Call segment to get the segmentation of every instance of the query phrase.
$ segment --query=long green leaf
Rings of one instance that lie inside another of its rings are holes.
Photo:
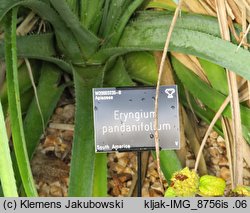
[[[5,197],[18,197],[14,172],[13,171],[12,163],[10,155],[9,143],[5,126],[4,117],[1,102],[0,103],[0,152],[0,180],[3,191]]]
[[[61,76],[61,69],[58,67],[49,63],[44,63],[41,70],[41,75],[37,89],[37,92],[41,109],[42,114],[44,119],[45,125],[47,124],[55,108],[57,103],[63,92],[65,87],[64,85],[58,86],[59,81]],[[31,157],[38,143],[40,138],[43,133],[43,126],[39,111],[37,105],[35,98],[33,100],[29,108],[26,116],[24,122],[24,131],[26,139],[27,145],[27,149],[29,157]]]
[[[111,70],[108,70],[105,74],[104,82],[105,86],[119,87],[120,86],[135,86],[135,84],[131,79],[125,68],[123,59],[120,57],[119,57],[113,66]]]
[[[93,34],[80,24],[79,20],[77,18],[70,9],[65,1],[59,0],[50,0],[51,3],[59,14],[61,18],[62,18],[66,25],[72,32],[77,41],[83,55],[83,57],[87,58],[93,54],[97,49],[99,46],[99,39]]]
[[[226,98],[227,97],[214,89],[204,82],[195,74],[173,57],[172,59],[172,63],[176,73],[178,77],[189,91],[193,94],[193,96],[199,99],[206,105],[211,109],[217,112],[219,108],[223,102]],[[243,126],[244,124],[249,130],[250,128],[250,109],[246,107],[241,105],[240,107],[241,111],[241,117]],[[230,110],[230,106],[226,106],[228,107],[224,110],[223,115],[230,118],[231,116]]]
[[[19,87],[17,67],[16,39],[16,29],[17,9],[13,9],[6,17],[5,22],[5,45],[6,43],[5,49],[6,53],[5,55],[7,75],[8,91],[8,100],[10,112],[10,118],[12,131],[12,135],[14,147],[19,169],[24,187],[26,192],[27,196],[37,196],[36,188],[33,179],[30,167],[29,160],[27,152],[25,138],[23,129],[22,116],[20,102]]]
[[[39,83],[37,89],[37,93],[39,100],[39,102],[45,125],[47,124],[65,87],[64,85],[58,86],[58,83],[60,79],[61,74],[60,73],[60,69],[56,66],[49,63],[43,63],[41,71],[41,75],[39,79]],[[22,97],[21,101],[23,106],[27,112],[26,116],[24,120],[24,130],[27,146],[27,151],[29,158],[31,158],[39,142],[39,140],[44,131],[40,113],[39,113],[36,100],[35,100],[34,96],[26,101],[26,92]],[[17,169],[16,161],[14,158],[14,165],[17,185],[20,189],[21,183],[20,176]],[[33,94],[32,91],[28,91],[28,97]]]
[[[203,108],[197,104],[192,94],[189,93],[189,101],[187,101],[186,93],[183,86],[182,82],[178,79],[176,79],[178,86],[179,99],[180,101],[183,105],[191,110],[192,107],[192,109],[198,117],[199,117],[208,124],[210,124],[216,113],[209,108]],[[223,136],[223,134],[220,120],[218,120],[215,125],[214,128],[219,134]]]
[[[73,70],[74,76],[74,80],[76,96],[76,105],[74,138],[73,145],[71,165],[70,176],[69,189],[68,196],[81,196],[88,197],[92,196],[93,190],[93,183],[95,162],[94,139],[93,115],[92,92],[92,88],[102,86],[102,81],[103,75],[102,73],[103,67],[96,66],[84,67],[77,67],[75,66]]]
[[[134,53],[130,53],[125,56],[125,65],[128,72],[132,79],[145,84],[148,85],[156,85],[157,79],[158,77],[157,68],[158,70],[154,56],[151,53],[147,52],[136,52]]]
[[[118,43],[125,27],[128,21],[137,8],[141,5],[144,0],[135,0],[133,1],[125,7],[125,10],[121,16],[115,24],[114,29],[110,32],[112,32],[111,39],[108,40],[108,43],[106,43],[105,47],[109,47],[116,46]],[[117,4],[117,2],[116,0],[114,1],[115,3],[113,4]],[[111,16],[113,15],[111,12]],[[113,20],[115,18],[114,16]]]
[[[225,95],[228,95],[228,90],[227,77],[225,69],[217,65],[207,61],[203,59],[199,59],[199,61],[202,67],[205,72],[208,79],[211,84],[212,87],[220,92]]]
[[[27,68],[25,64],[18,68],[18,72],[19,90],[21,95],[28,91],[31,87],[32,87]],[[0,96],[2,104],[4,114],[6,114],[6,112],[8,104],[7,84],[7,83],[5,80],[0,92]],[[33,66],[32,64],[33,72],[33,77],[36,83],[40,73],[39,72],[38,68],[35,63]]]
[[[172,35],[169,47],[169,50],[179,52],[186,54],[194,55],[231,70],[245,78],[250,80],[250,74],[249,70],[250,64],[250,56],[249,51],[245,50],[242,48],[236,52],[237,46],[229,42],[223,40],[215,36],[201,32],[201,28],[198,32],[198,28],[200,25],[197,20],[196,32],[195,30],[194,23],[189,25],[192,25],[193,29],[191,30],[187,28],[185,29],[176,27]],[[167,32],[167,24],[162,23],[158,18],[160,24],[157,25],[157,21],[156,18],[151,21],[150,25],[146,23],[149,22],[142,17],[142,20],[139,16],[135,21],[131,22],[126,28],[120,41],[120,47],[129,48],[127,47],[136,48],[143,48],[146,50],[162,50],[164,45]],[[208,31],[210,30],[208,25],[203,27],[203,28],[207,27]]]
[[[103,0],[81,0],[80,3],[80,21],[82,25],[96,34],[98,33],[99,28],[101,21],[103,13],[103,6],[105,1]]]
[[[131,2],[131,0],[118,0],[120,1],[114,0],[109,0],[105,1],[103,16],[99,32],[100,37],[101,37],[107,41],[108,38],[109,40],[114,31],[116,24],[121,17],[121,16]]]
[[[69,64],[63,60],[55,57],[57,54],[54,42],[54,35],[51,33],[47,33],[49,34],[33,35],[17,37],[17,51],[18,57],[23,58],[30,58],[42,60],[52,62],[57,65],[65,71],[71,73],[71,68]],[[4,59],[4,42],[0,42],[0,59]]]
[[[161,169],[164,175],[164,176],[170,185],[170,180],[172,176],[173,173],[182,169],[181,163],[177,155],[174,151],[170,150],[163,150],[161,151],[160,152],[160,159]],[[155,152],[152,152],[153,156],[156,157],[156,156]]]
[[[107,179],[107,154],[105,153],[97,153],[95,159],[95,166],[93,184],[93,191],[92,196],[95,197],[107,197],[107,184],[108,186]]]

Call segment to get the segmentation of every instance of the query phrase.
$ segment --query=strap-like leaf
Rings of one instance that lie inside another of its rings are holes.
[[[1,102],[0,103],[0,152],[0,180],[3,190],[4,196],[7,197],[17,197],[18,195],[16,185],[15,176],[13,170],[12,163],[10,155],[9,143],[6,131],[4,119]]]
[[[58,87],[58,83],[60,78],[60,69],[56,66],[52,64],[44,63],[41,70],[41,75],[39,79],[39,85],[38,83],[37,93],[39,100],[40,105],[45,124],[47,124],[65,87],[64,85]],[[32,91],[28,91],[28,94],[24,93],[22,96],[21,103],[27,108],[27,112],[26,116],[24,120],[24,131],[27,144],[27,149],[28,157],[31,158],[33,154],[41,136],[43,133],[43,127],[40,115],[38,109],[37,104],[33,95]],[[16,180],[18,188],[21,186],[21,180],[17,168],[16,161],[14,158],[14,165],[16,177]],[[32,95],[31,99],[30,99],[29,95]],[[26,97],[28,95],[28,102]]]
[[[151,53],[147,52],[137,52],[128,54],[124,57],[125,59],[125,65],[129,74],[131,78],[139,82],[143,83],[147,85],[156,85],[157,80],[158,76],[157,70],[158,70],[156,62],[154,57]]]
[[[106,72],[104,82],[105,86],[110,87],[128,86],[135,86],[135,83],[132,81],[125,68],[123,59],[120,57],[119,57],[114,64],[111,70],[109,70]]]
[[[72,73],[70,65],[65,61],[56,57],[57,53],[55,49],[54,39],[55,39],[53,34],[49,33],[47,34],[33,35],[17,37],[17,53],[19,58],[26,58],[37,59],[45,61],[51,62],[57,65],[63,70],[69,73]],[[0,60],[4,58],[4,42],[0,42]]]
[[[250,53],[242,48],[237,51],[236,52],[237,46],[229,42],[223,40],[215,36],[207,34],[206,33],[187,29],[184,29],[176,27],[172,35],[170,43],[169,50],[179,52],[186,54],[190,54],[207,60],[211,62],[219,65],[233,71],[239,75],[249,80],[250,80],[250,74],[249,70],[250,66]],[[133,48],[143,48],[146,50],[162,50],[165,42],[167,30],[167,25],[156,25],[148,26],[147,21],[138,19],[141,25],[138,25],[137,21],[132,22],[126,27],[122,37],[120,41],[120,46],[126,48],[130,47]],[[156,23],[158,22],[154,18],[152,22]],[[199,21],[196,25],[199,26]]]
[[[25,138],[23,128],[22,116],[20,102],[19,87],[17,67],[16,39],[16,29],[17,9],[13,9],[13,11],[9,12],[6,17],[5,22],[5,49],[6,55],[5,55],[7,75],[8,93],[8,99],[9,107],[13,141],[15,153],[17,159],[18,167],[20,172],[23,185],[27,196],[37,196],[36,188],[34,183],[33,178],[30,167],[29,160],[27,152]]]
[[[77,18],[70,9],[65,1],[59,0],[50,0],[51,3],[59,14],[62,19],[66,25],[71,31],[73,34],[75,39],[76,39],[84,57],[87,58],[92,55],[96,51],[99,46],[99,39],[93,34],[84,27],[82,26],[81,25]],[[73,39],[68,37],[67,39]]]
[[[71,165],[69,189],[68,196],[85,196],[89,197],[92,196],[95,159],[94,142],[93,115],[92,92],[92,87],[98,87],[102,85],[102,73],[103,67],[93,66],[87,67],[74,67],[73,71],[76,96],[76,105],[74,138],[73,145]]]
[[[105,43],[104,47],[111,47],[116,46],[119,41],[123,31],[128,21],[137,8],[141,5],[144,0],[135,0],[130,3],[126,5],[125,6],[123,13],[119,16],[121,17],[113,17],[113,19],[114,27],[109,30],[111,30],[110,34],[111,33],[110,37],[107,42],[108,43]],[[117,1],[115,0],[114,0],[110,7],[111,7],[116,4],[119,8],[119,5],[117,5]],[[114,16],[114,14],[110,12],[110,16]],[[118,19],[118,20],[115,19],[119,18]]]
[[[41,70],[41,75],[38,86],[37,91],[38,96],[42,114],[44,119],[45,125],[47,124],[55,108],[57,103],[63,92],[65,87],[64,85],[58,86],[61,74],[60,72],[60,68],[52,64],[48,63],[44,63]],[[24,122],[24,129],[27,145],[27,149],[29,157],[31,157],[38,143],[40,138],[43,133],[43,126],[38,109],[37,104],[34,98],[29,108],[26,116]]]
[[[189,91],[197,98],[199,99],[206,105],[211,109],[217,112],[219,108],[223,102],[226,98],[227,97],[214,89],[204,82],[195,74],[173,57],[172,59],[172,63],[176,73],[178,77]],[[240,110],[241,108],[241,114],[242,124],[246,126],[249,130],[250,128],[250,109],[246,107],[241,105]],[[223,115],[227,117],[231,117],[230,108],[230,106],[229,106],[224,110]]]
[[[80,6],[80,16],[79,18],[82,25],[96,34],[98,33],[103,13],[103,5],[105,1],[106,0],[82,0]]]

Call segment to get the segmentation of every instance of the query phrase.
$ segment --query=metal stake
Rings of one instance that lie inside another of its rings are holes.
[[[138,175],[137,184],[137,197],[142,197],[142,181],[141,166],[141,152],[139,151],[137,151],[137,177]]]

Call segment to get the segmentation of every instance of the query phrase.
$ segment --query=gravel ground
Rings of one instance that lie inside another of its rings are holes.
[[[33,173],[38,190],[39,196],[53,196],[58,197],[67,196],[69,173],[73,135],[73,126],[75,106],[69,100],[65,100],[60,103],[51,119],[51,121],[46,131],[46,134],[39,145],[34,156],[31,164]],[[136,153],[132,152],[127,152],[123,153],[112,153],[108,154],[108,192],[110,196],[116,197],[120,196],[124,197],[129,196],[136,196],[137,168],[137,160]],[[230,175],[226,153],[225,143],[223,138],[213,131],[209,137],[204,150],[204,154],[208,169],[208,173],[225,179],[229,189],[230,186]],[[156,163],[151,154],[148,152],[143,154],[143,172],[145,173],[145,177],[143,181],[142,196],[145,197],[160,197],[164,195],[164,189],[161,187],[156,167]],[[190,168],[194,168],[195,159],[194,155],[187,146],[188,152],[186,159],[186,165]],[[250,185],[250,167],[244,161],[244,185]],[[207,126],[201,126],[201,132],[205,130]],[[164,181],[164,188],[168,187],[166,181]]]

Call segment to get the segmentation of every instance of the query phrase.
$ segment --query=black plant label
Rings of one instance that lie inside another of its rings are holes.
[[[93,88],[93,106],[94,118],[95,140],[95,148],[96,152],[129,151],[155,150],[154,136],[155,132],[154,123],[155,111],[154,113],[155,95],[156,91],[155,87],[128,87],[124,88]],[[164,150],[179,149],[180,145],[179,120],[179,110],[177,85],[172,86],[161,86],[159,96],[159,113],[158,120],[159,142],[160,148]]]

